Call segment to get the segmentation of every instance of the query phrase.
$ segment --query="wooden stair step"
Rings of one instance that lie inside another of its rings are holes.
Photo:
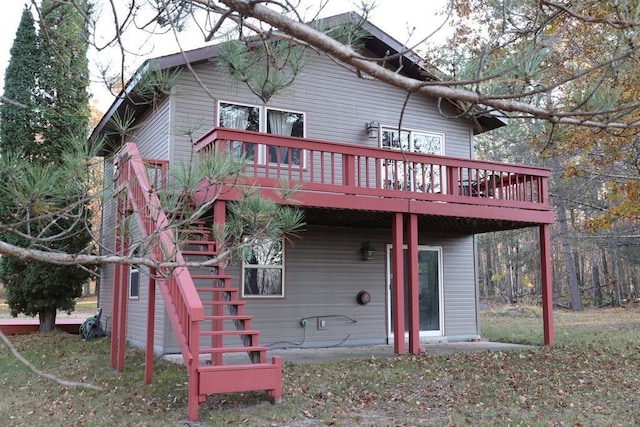
[[[202,372],[223,371],[232,371],[247,370],[249,371],[254,370],[273,369],[278,366],[272,363],[266,362],[265,363],[245,364],[235,364],[213,365],[202,365],[198,366],[198,371]]]
[[[220,274],[191,274],[192,279],[207,279],[228,280],[232,280],[233,276],[232,275]]]
[[[271,349],[269,347],[261,346],[242,346],[240,347],[222,347],[204,348],[200,348],[199,351],[200,354],[225,353],[230,353],[253,352],[265,352]]]
[[[244,306],[247,302],[243,300],[231,300],[227,301],[223,300],[218,300],[220,301],[202,301],[203,306],[204,305],[208,305],[215,306],[213,305],[224,306]]]
[[[187,239],[181,242],[185,245],[193,244],[194,245],[216,245],[216,241],[215,240],[203,239]]]
[[[197,255],[202,256],[215,256],[219,253],[218,252],[214,250],[206,250],[186,249],[181,249],[180,252],[184,255],[189,255],[193,256]]]
[[[204,316],[204,320],[236,320],[247,321],[251,320],[255,317],[253,316],[247,315],[241,314],[243,315],[206,315]]]
[[[197,229],[179,229],[178,232],[179,234],[186,235],[199,236],[206,237],[210,236],[210,232],[204,229],[199,229],[195,228]]]
[[[194,227],[189,226],[193,224],[188,224],[184,223],[179,225],[178,232],[183,234],[184,235],[188,234],[193,235],[207,236],[211,236],[210,230],[207,230],[207,228],[198,226]]]
[[[215,242],[211,241],[205,235],[189,233],[187,236],[183,235],[181,239],[177,243],[181,246],[198,245],[202,246],[203,245],[215,245]]]
[[[251,329],[243,330],[239,330],[235,329],[233,330],[211,331],[200,331],[200,336],[222,336],[245,335],[259,335],[261,332],[258,330],[249,330]]]
[[[198,366],[197,370],[200,381],[198,381],[199,386],[198,391],[200,395],[235,392],[241,392],[261,390],[267,390],[275,403],[280,401],[282,389],[282,362],[280,358],[274,358],[274,363],[212,365]]]
[[[197,287],[197,291],[200,292],[213,292],[211,293],[224,292],[235,293],[239,292],[239,288],[223,287],[215,287],[211,288]]]

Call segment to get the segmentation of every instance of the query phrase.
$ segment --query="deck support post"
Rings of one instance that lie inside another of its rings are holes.
[[[222,230],[223,232],[226,219],[226,202],[221,200],[216,200],[213,205],[213,215],[214,227],[217,235],[221,235]],[[224,337],[221,335],[213,335],[211,344],[213,348],[220,348],[224,346]],[[215,365],[223,365],[223,353],[211,353],[211,363]],[[215,303],[212,307],[213,316],[222,316],[224,313],[224,306]],[[223,321],[219,320],[212,320],[211,325],[213,331],[219,331],[224,328]],[[216,292],[217,293],[213,293],[213,301],[221,301],[221,294]],[[218,274],[224,274],[224,270],[218,262]],[[220,243],[216,240],[216,253]]]
[[[550,224],[545,224],[540,226],[539,230],[540,252],[541,278],[542,282],[541,286],[542,294],[543,318],[544,345],[551,346],[554,344],[553,305],[552,269],[551,262],[551,256],[550,252],[551,248],[550,229]]]
[[[403,256],[404,252],[403,243],[403,214],[399,212],[393,213],[392,224],[392,289],[394,342],[394,354],[405,354],[404,296],[404,277]]]
[[[121,372],[124,370],[125,362],[126,343],[127,303],[129,275],[130,268],[127,266],[122,266],[120,270],[120,279],[118,312],[113,315],[118,318],[117,343],[117,359],[115,369]],[[122,254],[126,254],[128,250],[128,244],[126,237]]]
[[[151,384],[153,380],[154,339],[155,323],[155,304],[156,282],[156,269],[150,268],[149,272],[148,291],[147,314],[146,342],[145,347],[145,384]]]
[[[419,325],[419,294],[418,271],[418,219],[417,214],[411,213],[408,218],[407,239],[407,262],[408,270],[407,274],[408,280],[408,303],[409,323],[408,327],[409,331],[409,353],[418,354],[420,341],[419,334],[420,330]]]
[[[113,316],[111,337],[110,356],[110,361],[111,367],[119,371],[123,371],[125,360],[126,328],[126,310],[129,267],[121,264],[115,264],[114,271]],[[126,227],[126,214],[128,206],[127,202],[124,198],[124,195],[119,195],[117,205],[116,233],[115,240],[115,252],[119,255],[125,255],[128,250],[128,233]]]
[[[121,270],[125,267],[119,264],[118,264],[114,266],[114,279],[113,300],[112,319],[110,342],[110,367],[116,370],[118,358],[118,345],[119,341],[118,337],[119,325],[120,297],[119,299],[120,289],[122,287],[121,280]],[[116,251],[119,255],[121,253]]]

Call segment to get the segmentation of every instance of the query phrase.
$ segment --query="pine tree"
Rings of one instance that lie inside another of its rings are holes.
[[[66,4],[53,0],[42,0],[43,19],[40,25],[41,50],[45,65],[42,69],[39,85],[45,125],[42,129],[43,150],[45,150],[48,158],[55,162],[60,160],[66,148],[75,141],[87,141],[88,123],[90,112],[87,88],[89,80],[87,53],[88,46],[86,18],[80,14],[74,4]],[[77,5],[88,14],[87,1],[77,1]]]
[[[11,55],[11,60],[6,70],[4,97],[13,102],[6,102],[0,105],[0,152],[4,153],[11,151],[23,150],[28,156],[34,140],[38,123],[37,110],[35,106],[36,100],[37,76],[40,66],[39,40],[36,31],[33,18],[29,10],[25,8],[23,12],[13,45],[10,51]]]
[[[13,94],[18,102],[24,101],[27,108],[15,105],[4,107],[2,119],[13,113],[17,118],[3,126],[0,138],[3,155],[14,155],[18,159],[28,159],[33,167],[50,170],[64,164],[65,152],[86,141],[89,112],[87,86],[88,80],[87,41],[84,17],[73,4],[63,4],[50,0],[43,0],[39,36],[34,38],[33,20],[29,21],[30,14],[26,11],[16,37],[6,81],[5,95]],[[34,262],[24,262],[4,256],[0,261],[0,280],[5,284],[8,303],[13,315],[20,313],[32,316],[39,315],[41,333],[54,330],[57,310],[71,312],[75,306],[75,299],[81,295],[83,285],[89,274],[85,269]],[[53,251],[76,253],[83,251],[91,243],[91,235],[87,229],[89,221],[85,206],[79,206],[65,218],[57,218],[55,222],[39,221],[29,224],[29,229],[21,232],[46,239],[36,242]],[[34,241],[6,233],[5,240],[22,246],[33,245]],[[12,200],[3,200],[0,209],[3,215],[0,219],[9,223]],[[70,183],[58,181],[59,188],[65,188]],[[74,222],[74,215],[84,217],[84,221]],[[30,50],[21,46],[31,40]],[[8,86],[14,87],[13,92],[6,93]],[[56,238],[61,232],[66,237]]]

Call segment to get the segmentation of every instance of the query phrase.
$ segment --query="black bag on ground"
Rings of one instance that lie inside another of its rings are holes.
[[[79,333],[81,338],[86,341],[89,341],[95,338],[99,338],[107,336],[103,328],[100,320],[102,309],[100,308],[97,312],[95,316],[90,317],[85,320],[80,327]]]

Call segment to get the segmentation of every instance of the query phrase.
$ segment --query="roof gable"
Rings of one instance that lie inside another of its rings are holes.
[[[132,111],[135,117],[139,117],[152,106],[144,94],[137,93],[136,89],[144,78],[152,71],[162,71],[182,68],[188,64],[194,65],[209,61],[216,57],[218,45],[212,45],[149,59],[142,64],[109,108],[91,134],[90,141],[96,141],[101,136],[107,134],[109,121],[116,115],[123,117],[127,111]],[[387,65],[410,77],[420,80],[438,80],[435,76],[429,73],[423,60],[415,53],[407,49],[404,45],[370,22],[365,20],[355,12],[348,12],[315,21],[311,24],[318,28],[327,27],[350,20],[362,20],[361,28],[367,35],[363,38],[364,48],[380,58],[391,58],[385,61]],[[494,115],[488,114],[477,119],[474,133],[479,133],[506,125],[502,119]],[[457,103],[451,102],[457,109],[464,110]]]

